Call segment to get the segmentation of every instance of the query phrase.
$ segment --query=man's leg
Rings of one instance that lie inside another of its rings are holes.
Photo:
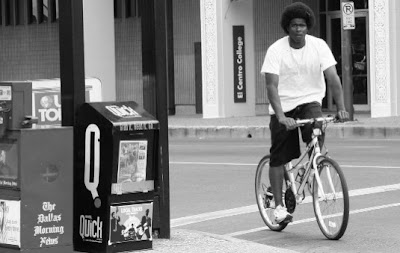
[[[274,212],[275,218],[278,223],[285,222],[289,222],[292,220],[292,216],[284,206],[282,199],[282,188],[285,171],[284,165],[294,158],[299,157],[300,153],[298,129],[287,131],[285,126],[279,123],[275,115],[272,115],[270,120],[271,140],[271,145],[270,152],[271,156],[269,173],[271,188],[275,202],[275,208]],[[288,118],[293,115],[294,111],[293,111],[287,113]]]
[[[283,188],[283,184],[285,165],[280,165],[282,166],[270,166],[269,172],[271,187],[275,202],[275,208],[274,212],[275,220],[278,224],[283,222],[287,223],[292,221],[293,216],[289,213],[288,213],[286,208],[283,202],[283,196],[282,192]]]
[[[321,105],[317,102],[313,102],[308,104],[304,106],[300,115],[299,115],[301,119],[305,119],[323,117]],[[302,138],[304,142],[308,144],[312,139],[312,128],[311,124],[308,124],[302,127],[301,128]],[[324,134],[321,136],[319,136],[319,143],[321,148],[322,148],[324,141]],[[322,123],[315,123],[315,127],[316,126],[321,129],[322,127]],[[311,153],[310,151],[309,156]]]
[[[275,206],[279,205],[283,206],[282,195],[284,174],[284,165],[283,165],[275,167],[271,166],[270,165],[269,172],[269,173],[271,188],[274,198],[275,202]]]

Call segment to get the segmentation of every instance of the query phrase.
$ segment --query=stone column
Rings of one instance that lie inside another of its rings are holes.
[[[255,115],[255,86],[254,41],[253,6],[253,0],[200,0],[202,47],[202,69],[203,91],[203,118],[210,118],[242,116],[251,116]],[[246,101],[234,103],[234,49],[233,26],[244,26],[245,64]]]
[[[380,0],[369,0],[369,19],[370,63],[370,76],[371,98],[371,117],[380,117],[393,116],[395,113],[392,98],[393,87],[398,84],[393,82],[398,80],[393,80],[393,73],[391,71],[391,53],[396,49],[390,47],[392,39],[394,42],[396,39],[392,32],[392,28],[390,26],[390,5],[396,1]]]

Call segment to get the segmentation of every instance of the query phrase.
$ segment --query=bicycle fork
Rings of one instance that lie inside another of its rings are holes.
[[[293,165],[292,162],[290,162],[285,165],[285,174],[288,176],[285,176],[286,184],[288,187],[289,185],[294,195],[297,196],[297,191],[295,183],[294,175],[292,171],[291,170],[293,169]]]
[[[294,177],[294,173],[290,171],[294,168],[291,162],[286,164],[286,175],[285,179],[290,187],[296,199],[296,204],[301,204],[305,197],[304,190],[308,182],[310,184],[309,189],[311,195],[313,191],[313,176],[317,182],[318,188],[318,197],[324,200],[328,199],[322,186],[322,182],[318,170],[318,160],[324,156],[320,152],[318,145],[314,145],[315,153],[312,158],[312,162],[309,168],[307,165],[306,171],[298,189],[297,190]],[[330,187],[332,190],[332,195],[336,198],[337,196],[334,188],[333,183],[330,172],[329,167],[326,168],[328,182]]]
[[[326,195],[322,186],[322,183],[320,175],[317,169],[316,160],[315,161],[315,165],[316,173],[314,173],[314,176],[317,182],[318,186],[318,198],[322,198],[323,201],[327,200],[327,195]],[[333,197],[333,199],[337,199],[338,197],[334,187],[331,175],[329,166],[328,166],[324,169],[326,169],[326,175],[328,183],[332,193],[328,195],[332,195]]]

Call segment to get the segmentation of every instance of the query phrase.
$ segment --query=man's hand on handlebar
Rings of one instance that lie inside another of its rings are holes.
[[[345,110],[339,110],[337,113],[336,117],[338,120],[338,122],[344,122],[349,121],[349,113]]]
[[[299,126],[296,122],[295,119],[288,117],[284,116],[280,118],[279,119],[279,123],[285,126],[287,130],[292,130],[298,127]]]

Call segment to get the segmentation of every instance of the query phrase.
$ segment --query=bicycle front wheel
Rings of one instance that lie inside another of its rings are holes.
[[[317,175],[314,175],[313,186],[313,200],[314,212],[319,226],[322,232],[328,239],[337,240],[342,237],[347,227],[349,216],[349,197],[347,184],[343,173],[339,165],[332,159],[325,157],[318,163],[318,173],[320,180],[320,185],[317,180]]]
[[[255,179],[255,186],[256,200],[259,211],[264,222],[271,230],[276,231],[281,231],[289,224],[285,223],[278,224],[275,222],[274,209],[275,211],[275,206],[271,191],[268,189],[270,186],[269,169],[270,155],[265,155],[260,161],[257,167]]]

